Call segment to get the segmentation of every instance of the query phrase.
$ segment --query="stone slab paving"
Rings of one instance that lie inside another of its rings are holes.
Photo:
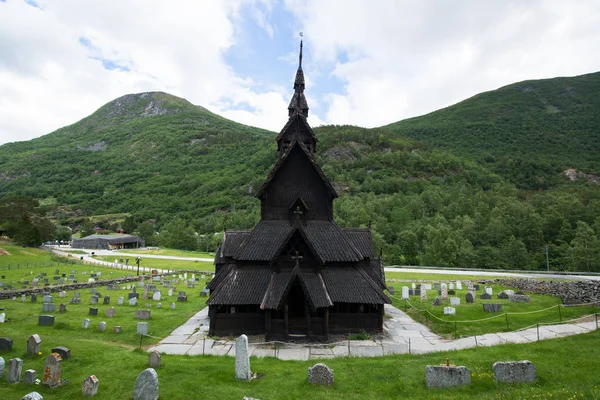
[[[354,357],[375,357],[392,354],[422,354],[434,352],[457,350],[481,346],[485,347],[511,343],[525,343],[538,341],[538,328],[535,327],[520,331],[494,333],[473,337],[466,337],[454,340],[445,339],[434,333],[427,327],[416,322],[402,311],[390,305],[385,305],[385,312],[389,317],[384,320],[384,331],[387,339],[380,340],[346,341],[328,345],[304,345],[288,343],[279,343],[276,350],[275,345],[250,343],[248,351],[251,356],[262,357],[276,357],[283,360],[303,360],[353,356]],[[190,355],[198,355],[207,354],[225,356],[235,356],[234,340],[215,340],[208,338],[209,319],[207,306],[148,351],[157,350],[163,354]],[[595,321],[572,324],[548,325],[539,325],[539,339],[543,340],[588,332],[596,329]]]

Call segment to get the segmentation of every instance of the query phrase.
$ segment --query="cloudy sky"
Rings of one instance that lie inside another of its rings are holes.
[[[371,128],[439,109],[479,93],[521,80],[576,75],[600,71],[600,0],[531,0],[409,0],[233,0],[229,1],[197,0],[0,0],[0,143],[33,139],[87,116],[106,103],[124,94],[148,91],[163,91],[182,97],[235,121],[278,131],[285,122],[298,55],[299,32],[304,32],[304,66],[311,124],[353,124]]]

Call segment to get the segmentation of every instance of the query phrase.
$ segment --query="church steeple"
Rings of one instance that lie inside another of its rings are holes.
[[[288,107],[290,117],[297,114],[305,118],[308,116],[308,112],[309,108],[306,99],[304,95],[305,83],[304,74],[302,68],[302,52],[303,44],[302,39],[300,44],[299,61],[299,65],[296,74],[294,84],[294,88],[295,92],[292,98]]]

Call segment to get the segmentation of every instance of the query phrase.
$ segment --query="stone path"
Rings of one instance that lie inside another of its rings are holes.
[[[385,320],[384,327],[387,339],[383,340],[346,341],[331,344],[299,345],[286,343],[268,344],[249,343],[249,354],[260,357],[271,356],[284,360],[324,359],[345,356],[374,357],[392,354],[417,354],[471,348],[478,346],[491,346],[509,343],[525,343],[537,341],[538,335],[537,328],[514,332],[493,333],[474,337],[467,337],[454,340],[444,339],[432,332],[426,327],[416,322],[400,310],[390,305],[385,305],[385,313],[391,317]],[[208,306],[195,315],[148,351],[157,350],[163,354],[188,355],[199,355],[206,354],[235,356],[235,340],[215,340],[207,337],[209,324]],[[596,329],[596,321],[573,324],[547,325],[539,326],[539,339],[544,340],[589,332]]]

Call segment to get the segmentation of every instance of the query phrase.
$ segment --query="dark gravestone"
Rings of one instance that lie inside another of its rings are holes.
[[[110,296],[105,296],[104,299],[103,303],[106,305],[110,304]]]
[[[455,295],[456,294],[455,290],[449,290],[448,293],[450,295]]]
[[[474,284],[473,287],[475,291],[479,291],[480,290],[480,286],[478,284]]]
[[[498,299],[508,299],[509,297],[509,295],[505,292],[503,291],[501,292],[497,295]]]
[[[58,346],[53,348],[52,348],[51,352],[54,353],[58,353],[61,357],[64,360],[69,359],[71,356],[70,349],[63,346]]]
[[[472,304],[474,301],[474,296],[471,292],[467,292],[465,296],[466,302],[468,304]]]
[[[55,317],[52,315],[40,315],[38,318],[38,325],[45,326],[53,326],[55,321]]]
[[[157,400],[159,397],[159,386],[158,377],[156,371],[152,368],[148,368],[141,373],[138,377],[135,382],[134,389],[134,400]]]
[[[66,305],[62,303],[61,303],[59,307],[59,313],[65,313],[66,311]]]
[[[395,294],[395,290],[393,286],[388,286],[387,289],[390,294],[393,295]]]
[[[500,304],[483,304],[483,308],[484,312],[491,313],[503,312],[502,311],[502,305]]]
[[[514,294],[515,295],[510,296],[509,298],[510,302],[529,303],[531,300],[530,296]]]
[[[480,299],[482,299],[487,300],[492,299],[492,294],[491,296],[488,292],[484,293],[480,295]]]
[[[200,297],[207,297],[207,296],[210,292],[211,291],[207,288],[204,288],[200,293]]]
[[[0,337],[0,351],[8,351],[12,350],[13,345],[13,341],[11,338],[7,337]]]
[[[94,308],[90,307],[89,310],[89,315],[92,316],[97,316],[98,314],[98,308]]]
[[[37,301],[37,294],[33,293],[31,296],[31,301],[32,303],[36,303]]]
[[[519,291],[514,294],[519,295],[524,295],[526,294],[520,291]]]
[[[128,299],[136,298],[139,299],[139,293],[133,292],[135,293],[129,293],[128,295]]]
[[[314,384],[321,385],[325,385],[329,386],[334,384],[334,371],[324,364],[319,363],[308,369],[308,379],[309,383]]]
[[[441,302],[440,298],[436,298],[433,303],[434,306],[441,306],[442,304],[442,300]]]

